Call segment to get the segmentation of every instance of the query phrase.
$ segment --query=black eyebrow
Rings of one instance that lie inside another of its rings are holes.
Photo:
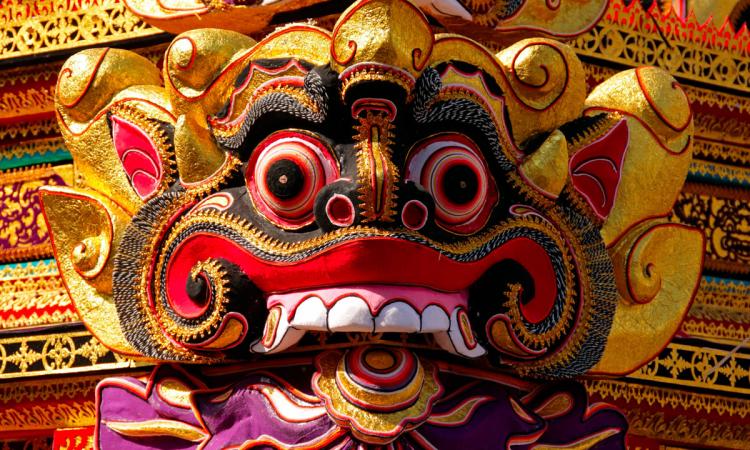
[[[272,90],[262,96],[253,103],[248,111],[242,124],[236,132],[228,136],[215,135],[218,143],[230,149],[236,150],[242,147],[254,125],[263,118],[271,114],[281,114],[293,119],[309,122],[315,124],[321,124],[327,120],[329,108],[329,95],[323,80],[318,72],[312,69],[304,78],[303,88],[293,87],[306,96],[314,107],[309,107],[288,93]]]
[[[438,71],[433,68],[424,71],[418,80],[414,90],[414,100],[411,106],[411,114],[415,121],[422,125],[427,125],[444,122],[453,122],[470,126],[482,133],[491,149],[492,153],[502,170],[512,170],[516,168],[503,152],[496,126],[489,112],[480,104],[468,99],[451,99],[441,100],[437,98],[442,86],[442,82]]]

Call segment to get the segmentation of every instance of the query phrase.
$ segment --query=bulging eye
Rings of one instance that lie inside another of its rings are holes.
[[[255,207],[272,222],[283,229],[298,229],[308,225],[314,221],[313,206],[318,192],[326,185],[339,177],[338,166],[328,146],[315,136],[298,131],[287,130],[271,134],[256,147],[251,157],[245,174],[247,187]]]
[[[494,180],[480,151],[474,142],[462,135],[455,133],[447,133],[430,137],[417,143],[409,153],[406,170],[406,180],[414,182],[430,193],[435,203],[436,222],[440,227],[457,234],[472,234],[486,225],[493,207],[498,203],[498,193]]]

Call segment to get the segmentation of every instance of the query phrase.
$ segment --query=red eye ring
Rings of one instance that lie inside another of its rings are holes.
[[[256,146],[249,161],[245,175],[247,188],[254,205],[263,215],[276,225],[284,229],[299,229],[314,222],[313,206],[318,192],[326,185],[339,177],[339,169],[329,147],[314,135],[294,130],[285,130],[271,134]]]
[[[413,146],[407,158],[405,179],[413,182],[429,192],[435,203],[435,219],[438,226],[456,234],[468,235],[474,233],[486,225],[493,207],[497,204],[499,196],[493,177],[477,145],[467,137],[457,133],[442,133],[423,140]]]

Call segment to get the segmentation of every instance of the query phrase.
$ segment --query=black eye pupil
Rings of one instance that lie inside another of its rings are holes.
[[[299,194],[304,184],[304,176],[302,171],[298,165],[293,161],[288,159],[281,159],[272,163],[268,169],[265,178],[266,184],[270,192],[279,199],[289,199],[294,197]]]
[[[455,204],[464,204],[473,200],[477,194],[478,186],[478,180],[474,171],[469,167],[465,165],[455,165],[447,170],[444,175],[443,182],[443,191],[448,199]]]

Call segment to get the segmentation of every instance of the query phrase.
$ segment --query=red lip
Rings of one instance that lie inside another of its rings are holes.
[[[460,262],[441,254],[436,250],[425,245],[392,237],[367,237],[341,242],[302,260],[290,262],[273,262],[258,257],[229,239],[214,234],[196,233],[179,244],[170,259],[166,277],[168,295],[172,302],[185,296],[185,284],[194,265],[200,261],[219,256],[233,263],[246,273],[252,282],[266,294],[334,286],[365,284],[379,284],[421,286],[444,292],[457,292],[468,288],[491,266],[505,259],[512,258],[523,265],[535,280],[555,280],[554,269],[545,250],[531,239],[523,237],[514,238],[495,249],[480,260],[469,262]],[[537,287],[537,295],[554,299],[556,290],[554,283],[542,283]]]

